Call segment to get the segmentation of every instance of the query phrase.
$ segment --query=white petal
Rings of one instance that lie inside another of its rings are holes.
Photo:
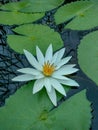
[[[31,68],[25,68],[17,70],[19,72],[28,74],[35,75],[39,75],[41,72],[35,69]]]
[[[42,65],[40,65],[33,55],[29,52],[26,50],[24,50],[25,55],[30,64],[34,67],[39,70],[42,70]]]
[[[35,76],[35,80],[36,79],[44,78],[44,76],[41,72],[40,74]]]
[[[56,63],[57,67],[56,65],[56,70],[60,68],[60,67],[64,65],[70,60],[72,56],[68,56],[70,57],[63,58],[60,62]]]
[[[53,56],[51,62],[51,64],[55,64],[56,60],[57,60],[58,52],[56,52]]]
[[[45,57],[45,62],[49,61],[49,63],[52,59],[53,52],[52,45],[53,44],[50,44],[46,52]]]
[[[38,92],[43,88],[44,84],[44,79],[39,79],[35,81],[33,89],[33,94],[37,93]]]
[[[53,87],[49,93],[47,90],[47,93],[50,99],[54,106],[57,106],[57,102],[56,93],[54,88]]]
[[[16,77],[11,80],[13,81],[27,81],[34,80],[34,76],[33,75],[25,74],[24,75],[16,76]]]
[[[43,54],[39,48],[40,47],[36,47],[36,52],[37,58],[40,64],[43,65],[44,63],[44,58]]]
[[[65,96],[66,96],[65,90],[64,89],[62,85],[55,79],[51,78],[50,82],[51,80],[51,85],[60,93]]]
[[[71,68],[74,66],[72,65],[64,65],[64,66],[60,68],[56,71],[53,73],[56,75],[66,75],[74,73],[78,71],[80,69],[75,68]]]
[[[57,56],[56,60],[54,64],[58,63],[60,61],[64,54],[65,50],[65,48],[63,48],[61,49],[54,54],[54,56],[57,55]]]
[[[70,79],[71,80],[58,80],[60,83],[65,85],[72,86],[77,86],[78,88],[79,84],[74,80]]]
[[[61,75],[58,73],[58,75],[55,71],[52,75],[53,78],[65,80],[69,80],[70,79],[66,77]]]
[[[44,78],[44,83],[45,87],[49,93],[51,90],[51,84],[49,78]]]

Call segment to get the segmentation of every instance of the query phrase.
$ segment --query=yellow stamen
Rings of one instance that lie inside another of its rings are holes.
[[[52,63],[52,65],[48,62],[50,61],[46,62],[45,62],[43,66],[43,74],[46,76],[51,76],[55,69],[55,67]]]

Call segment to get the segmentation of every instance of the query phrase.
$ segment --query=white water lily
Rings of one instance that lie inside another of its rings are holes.
[[[34,57],[31,53],[26,50],[24,50],[24,53],[28,61],[33,67],[31,68],[25,68],[17,70],[18,71],[24,74],[17,76],[11,80],[16,81],[26,81],[35,80],[33,90],[33,94],[37,93],[38,92],[44,87],[45,87],[48,95],[53,104],[56,106],[57,104],[56,90],[63,95],[66,96],[66,93],[64,87],[63,89],[63,85],[75,86],[79,86],[79,85],[76,81],[71,79],[65,76],[75,73],[79,70],[76,68],[74,68],[75,64],[67,64],[71,58],[71,56],[63,58],[64,52],[65,52],[65,48],[62,49],[58,51],[54,54],[53,55],[53,51],[52,44],[50,44],[46,52],[45,57],[43,54],[39,48],[40,47],[36,47],[36,52],[37,58]]]

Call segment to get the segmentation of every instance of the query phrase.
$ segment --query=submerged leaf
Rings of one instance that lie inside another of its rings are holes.
[[[78,56],[79,64],[84,73],[95,82],[96,82],[97,86],[98,84],[98,32],[94,32],[89,34],[81,41],[81,45],[80,43],[78,51]]]
[[[7,105],[1,108],[0,109],[0,128],[3,130],[11,130],[9,129],[18,130],[58,130],[62,129],[61,130],[67,129],[65,130],[89,130],[90,121],[91,117],[90,110],[90,104],[86,99],[85,95],[85,91],[83,91],[78,94],[77,94],[64,103],[56,109],[53,109],[55,110],[49,112],[49,111],[52,106],[51,102],[49,101],[48,97],[44,92],[46,91],[43,91],[37,94],[33,95],[32,92],[32,83],[29,83],[20,89],[11,97],[7,100]]]
[[[41,49],[44,53],[49,45],[50,44],[52,43],[54,50],[60,49],[63,45],[63,42],[60,36],[57,32],[54,32],[54,30],[49,28],[49,27],[41,25],[37,25],[29,24],[28,25],[24,25],[16,28],[15,30],[14,28],[14,31],[20,34],[24,35],[25,36],[15,35],[8,35],[8,43],[11,48],[20,53],[23,53],[23,49],[25,49],[33,53],[34,55],[35,53],[35,49],[36,45],[39,46],[40,50]]]

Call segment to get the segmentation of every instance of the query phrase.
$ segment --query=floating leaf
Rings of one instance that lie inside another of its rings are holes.
[[[62,4],[64,1],[65,0],[42,0],[38,1],[34,0],[24,0],[25,2],[28,1],[29,4],[25,7],[20,10],[20,11],[25,12],[44,12],[55,8]]]
[[[45,0],[47,1],[43,0],[38,1],[34,0],[21,0],[23,1],[19,2],[8,3],[0,7],[0,9],[14,11],[29,12],[44,12],[55,8],[62,4],[64,1],[65,0]]]
[[[11,2],[13,3],[8,3],[4,5],[1,6],[0,9],[2,9],[2,11],[0,11],[0,24],[8,24],[6,25],[20,24],[27,23],[35,21],[44,16],[44,13],[25,13],[19,12],[20,9],[24,7],[25,7],[28,2]]]
[[[4,24],[8,25],[19,24],[27,23],[35,21],[44,16],[44,14],[42,13],[29,14],[17,12],[13,11],[15,12],[12,12],[0,11],[0,24]]]
[[[64,130],[89,130],[91,122],[90,119],[91,121],[91,116],[90,111],[91,113],[90,105],[91,104],[87,101],[85,93],[85,90],[79,93],[74,96],[73,96],[62,104],[62,105],[59,106],[59,108],[51,112],[54,114],[53,112],[55,111],[55,114],[56,118],[54,123],[55,129],[52,130],[56,130],[58,127],[58,130],[61,130],[59,129]]]
[[[98,26],[98,20],[97,22],[98,17],[98,13],[97,15],[98,9],[98,2],[96,3],[97,2],[93,3],[92,4],[91,6],[87,6],[87,9],[82,11],[78,16],[77,14],[77,17],[73,20],[71,20],[73,21],[69,23],[66,27],[66,28],[70,28],[76,30],[76,29],[79,30],[83,30],[95,27],[96,26]]]
[[[35,48],[37,44],[44,53],[46,50],[50,43],[51,44],[52,42],[54,50],[60,49],[63,45],[63,41],[61,39],[60,35],[56,32],[54,32],[54,30],[49,28],[49,27],[41,25],[29,24],[27,25],[23,25],[14,29],[14,31],[23,35],[25,36],[17,35],[8,35],[8,39],[7,40],[10,47],[16,51],[20,53],[23,53],[23,49],[25,49],[33,53],[34,55],[35,53]]]
[[[20,9],[25,7],[28,3],[29,2],[25,2],[21,1],[22,2],[13,2],[5,4],[0,7],[0,9],[8,11],[19,11]]]
[[[81,1],[97,1],[95,0],[78,0]]]
[[[66,28],[70,28],[76,30],[76,29],[79,30],[83,30],[91,28],[95,26],[98,26],[98,21],[95,19],[98,19],[98,13],[97,15],[98,9],[98,3],[94,2],[86,1],[76,1],[78,2],[73,2],[64,6],[63,6],[59,9],[58,10],[56,14],[55,15],[56,23],[59,24],[68,20],[74,17],[75,18],[64,27]]]
[[[42,91],[34,95],[32,93],[32,83],[30,83],[21,88],[11,97],[7,100],[6,106],[0,108],[0,129],[5,130],[11,130],[9,129],[18,130],[61,130],[59,129],[64,130],[66,127],[66,130],[89,130],[90,121],[91,117],[90,110],[90,104],[86,99],[85,95],[85,91],[80,92],[82,93],[77,94],[64,103],[56,109],[52,110],[54,111],[49,111],[52,106],[51,102],[49,101],[48,97],[44,92],[46,91]]]
[[[88,9],[86,8],[88,8],[93,4],[91,2],[79,1],[75,2],[73,2],[69,4],[67,4],[64,6],[63,6],[57,10],[56,14],[55,15],[55,19],[57,24],[59,24],[68,20],[73,17],[78,15],[82,13],[80,12],[84,12],[83,11]]]
[[[41,123],[42,121],[42,124],[45,123],[46,118],[47,120],[48,112],[51,107],[52,106],[50,101],[49,100],[47,95],[42,93],[42,92],[38,94],[33,95],[32,92],[32,88],[33,84],[31,83],[29,83],[29,84],[23,87],[16,92],[13,96],[8,99],[6,106],[0,108],[0,129],[5,130],[11,130],[9,129],[18,130],[32,130],[32,127]],[[41,127],[40,125],[39,127]]]
[[[96,82],[97,86],[98,84],[98,32],[95,32],[91,33],[85,37],[84,38],[81,42],[81,44],[79,46],[78,52],[78,56],[79,64],[81,68],[87,76],[91,78],[92,80]]]

